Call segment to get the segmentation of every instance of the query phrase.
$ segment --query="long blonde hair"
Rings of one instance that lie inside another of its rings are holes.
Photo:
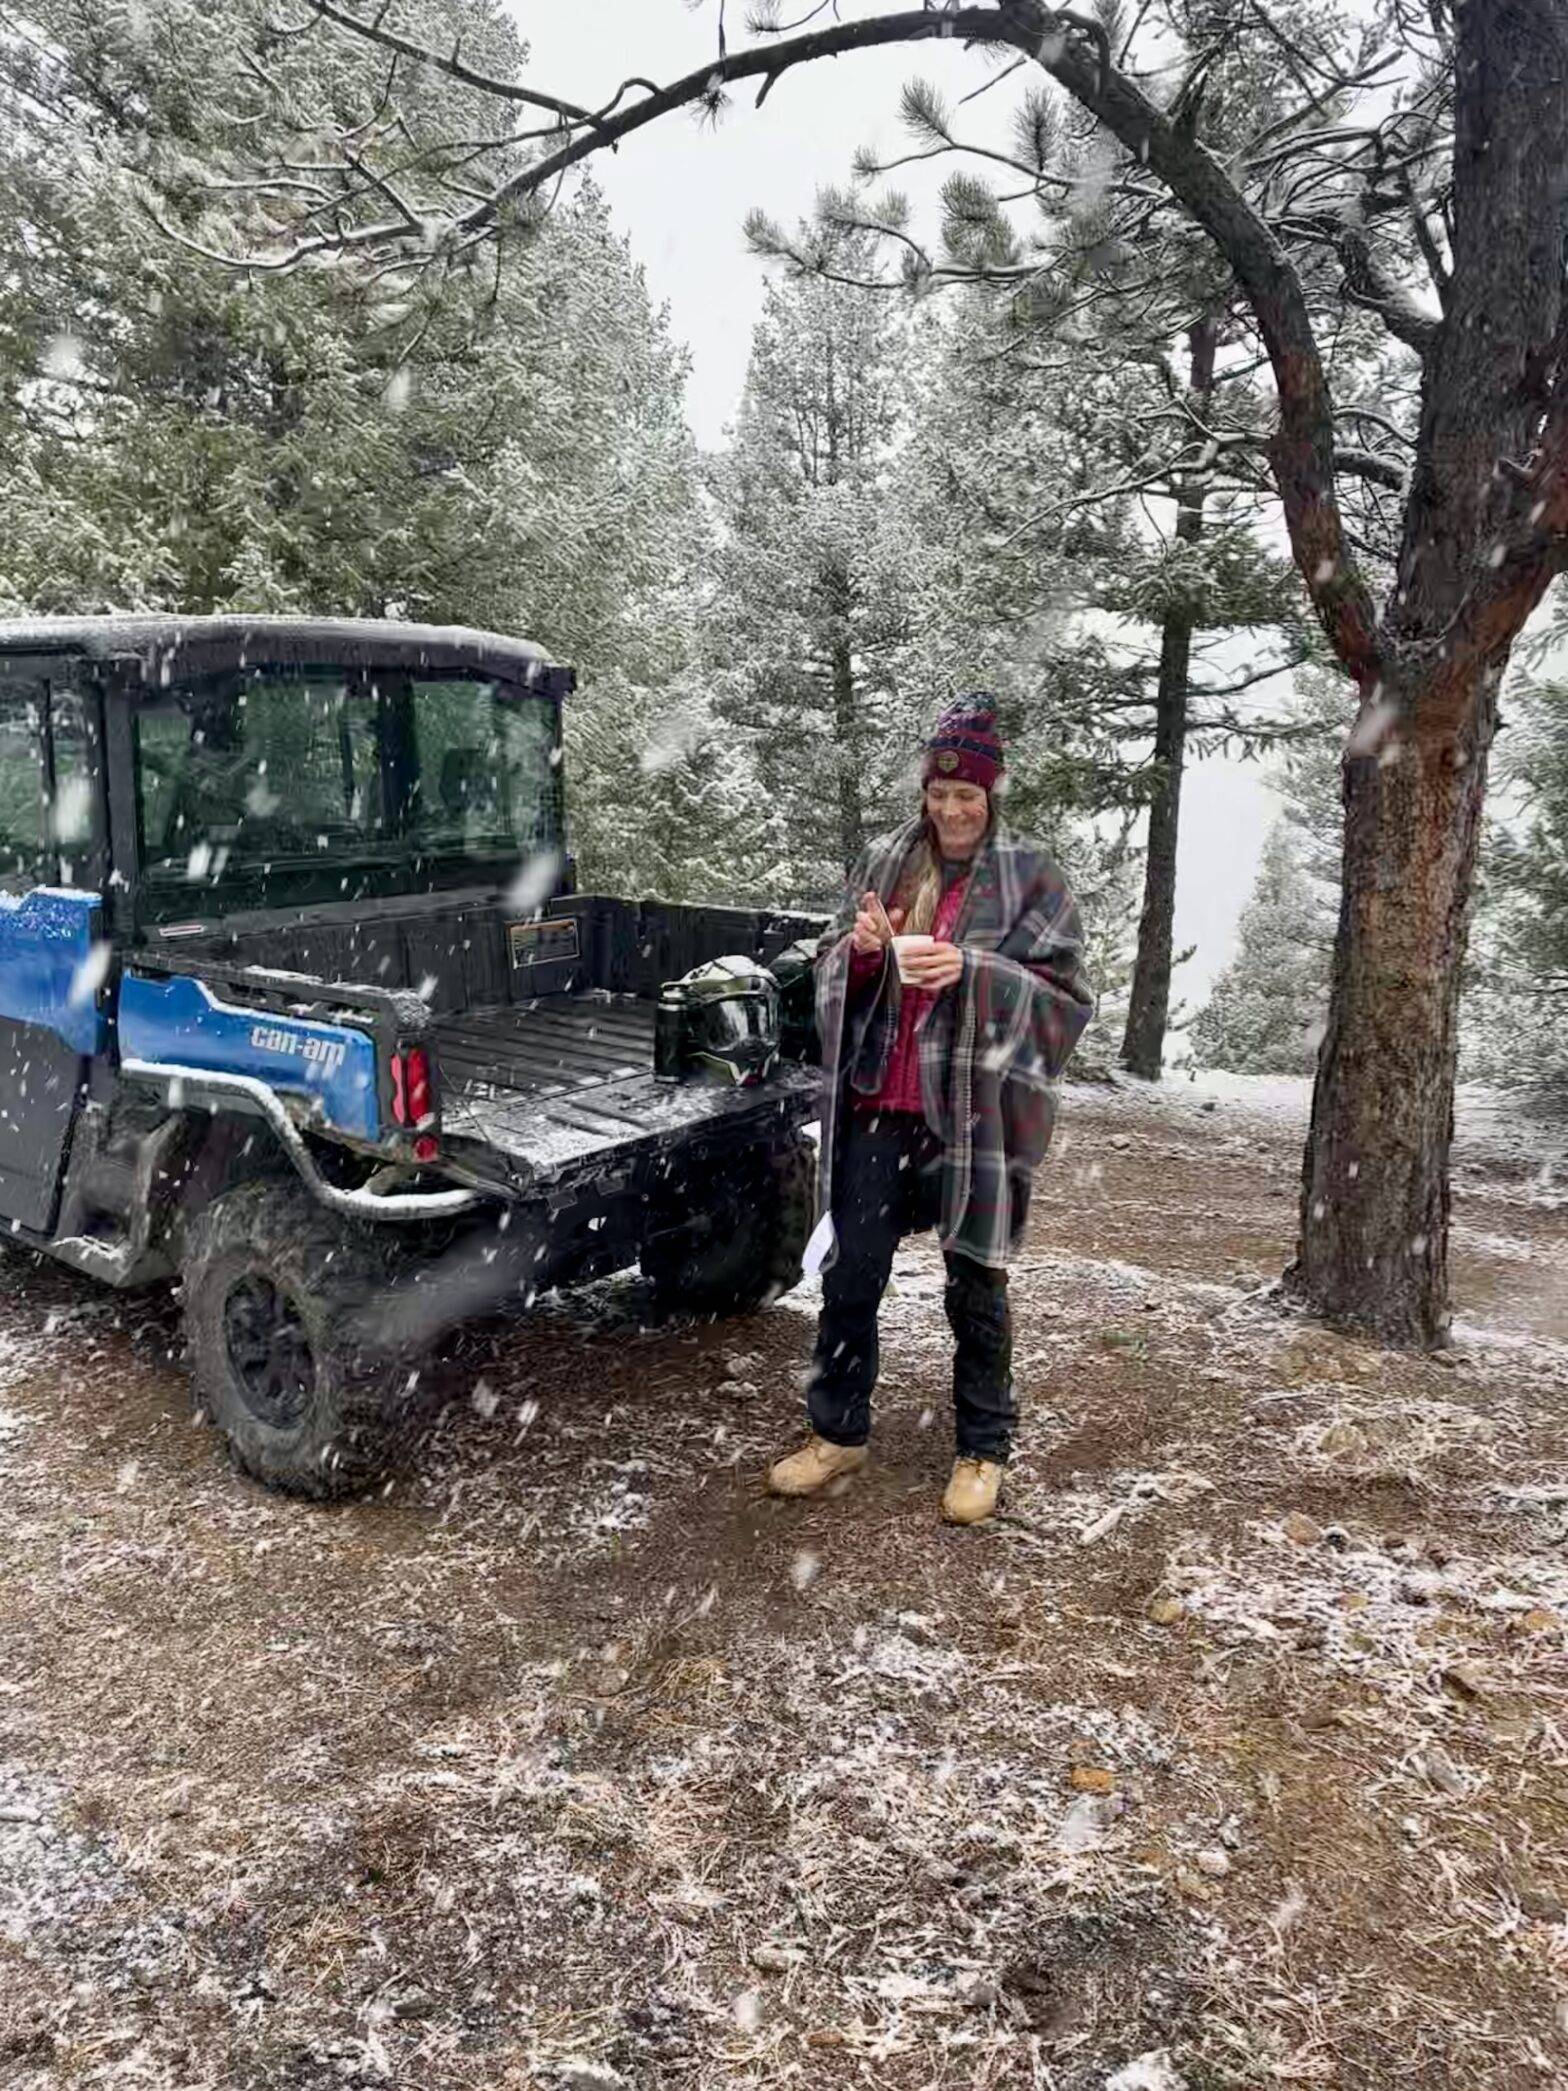
[[[928,823],[901,870],[893,903],[904,908],[903,934],[930,934],[941,898],[942,882]]]

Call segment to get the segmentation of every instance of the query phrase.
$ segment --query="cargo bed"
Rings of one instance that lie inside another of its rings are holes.
[[[466,1175],[506,1193],[527,1192],[562,1173],[569,1182],[623,1149],[640,1179],[645,1156],[674,1139],[702,1166],[705,1152],[741,1140],[765,1140],[811,1113],[816,1071],[785,1060],[760,1088],[727,1091],[704,1080],[663,1083],[653,1075],[656,1001],[662,983],[715,956],[731,953],[765,963],[796,938],[821,929],[812,917],[569,895],[556,898],[543,922],[521,921],[494,893],[416,896],[375,908],[335,902],[297,911],[235,916],[161,942],[151,967],[193,972],[215,986],[291,999],[306,979],[417,993],[431,1014],[444,1150]]]
[[[543,1176],[570,1178],[611,1155],[655,1154],[673,1134],[725,1144],[738,1138],[767,1139],[776,1123],[799,1123],[816,1100],[816,1070],[783,1063],[761,1087],[726,1091],[704,1082],[661,1083],[653,1074],[654,1006],[641,998],[590,992],[546,997],[533,1005],[467,1012],[437,1022],[436,1044],[443,1080],[444,1139],[450,1156],[480,1166],[501,1163],[519,1188]]]
[[[437,1019],[436,1038],[448,1111],[459,1097],[555,1096],[652,1072],[655,1005],[635,996],[592,993],[546,996],[531,1004],[472,1010]]]

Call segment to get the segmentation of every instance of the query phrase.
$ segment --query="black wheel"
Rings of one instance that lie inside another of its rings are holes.
[[[799,1284],[802,1259],[814,1220],[817,1162],[815,1144],[796,1135],[780,1148],[753,1151],[738,1160],[729,1181],[716,1187],[712,1202],[694,1221],[652,1234],[642,1246],[641,1267],[663,1311],[720,1315],[749,1313]]]
[[[401,1460],[429,1424],[432,1402],[413,1359],[378,1348],[373,1338],[375,1309],[402,1262],[396,1237],[328,1215],[294,1182],[270,1179],[241,1184],[202,1211],[188,1227],[182,1276],[185,1325],[199,1402],[225,1437],[237,1466],[269,1487],[323,1501],[359,1494]]]
[[[316,1389],[317,1370],[309,1332],[289,1292],[280,1290],[270,1277],[255,1273],[242,1277],[228,1288],[222,1304],[223,1337],[229,1373],[238,1385],[249,1411],[272,1430],[284,1431],[296,1428],[305,1418]]]

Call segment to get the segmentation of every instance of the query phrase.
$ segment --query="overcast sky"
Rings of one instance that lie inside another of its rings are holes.
[[[786,221],[809,214],[818,186],[847,177],[855,147],[868,142],[889,155],[900,147],[897,111],[900,84],[916,71],[958,97],[980,78],[974,55],[934,42],[915,52],[896,49],[850,55],[783,76],[761,111],[753,109],[754,91],[740,90],[716,130],[678,112],[593,160],[591,169],[694,361],[687,411],[700,442],[719,443],[744,383],[750,331],[760,310],[764,270],[746,251],[741,222],[753,204]],[[512,9],[531,48],[530,73],[540,86],[590,107],[607,98],[627,76],[640,73],[663,83],[699,66],[715,55],[716,0],[692,9],[685,0],[512,0]],[[1196,1007],[1232,950],[1236,918],[1250,891],[1264,839],[1278,806],[1253,765],[1212,761],[1189,768],[1185,787],[1176,930],[1178,945],[1197,944],[1196,958],[1178,976],[1178,991]],[[1004,83],[978,108],[1004,116],[1011,83]]]

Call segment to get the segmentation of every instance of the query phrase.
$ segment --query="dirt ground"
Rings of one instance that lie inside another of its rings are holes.
[[[1001,1519],[971,1533],[935,1521],[950,1439],[938,1261],[928,1240],[899,1258],[873,1467],[841,1500],[796,1507],[764,1498],[760,1470],[796,1427],[813,1311],[809,1289],[744,1323],[643,1329],[638,1285],[608,1284],[456,1349],[444,1366],[457,1396],[418,1469],[375,1502],[323,1512],[268,1496],[236,1477],[191,1411],[170,1298],[121,1299],[13,1253],[0,1258],[0,2086],[232,2091],[539,2086],[1226,2087],[1560,2086],[1568,2064],[1568,1171],[1480,1136],[1459,1150],[1455,1240],[1460,1343],[1446,1362],[1394,1358],[1292,1318],[1260,1292],[1289,1255],[1300,1142],[1289,1112],[1174,1087],[1167,1096],[1073,1088],[1014,1285],[1027,1427]]]

